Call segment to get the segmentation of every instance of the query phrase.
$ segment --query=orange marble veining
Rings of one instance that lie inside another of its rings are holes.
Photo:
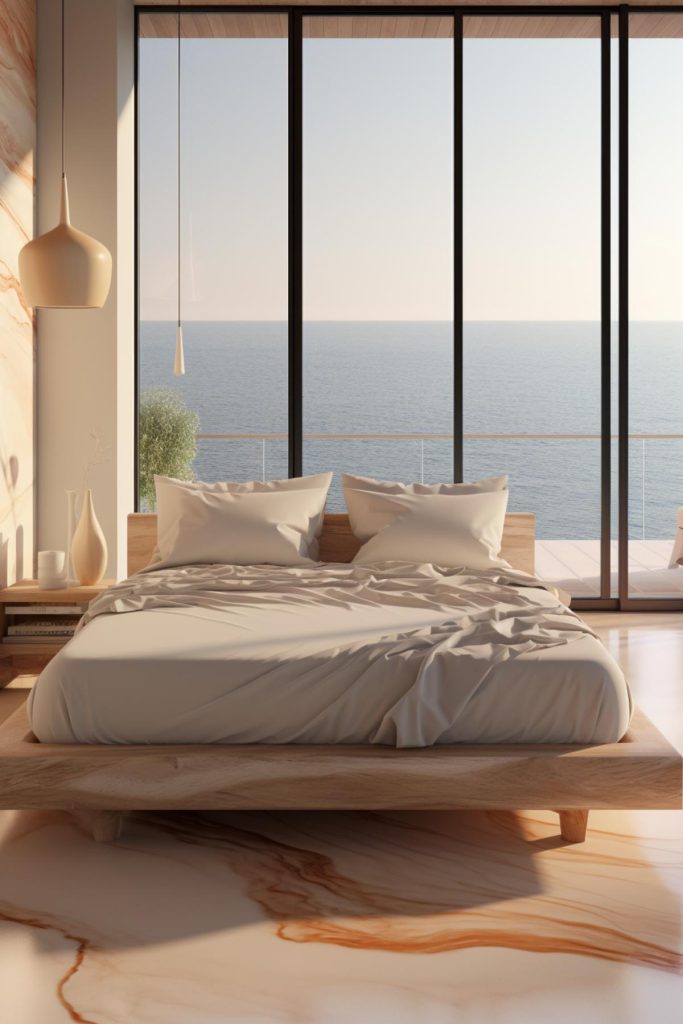
[[[33,152],[35,140],[36,82],[36,60],[35,43],[36,21],[35,0],[4,0],[0,7],[0,58],[2,69],[0,77],[0,161],[6,173],[17,177],[32,193],[33,187]]]
[[[4,812],[0,824],[0,942],[3,921],[59,936],[65,964],[49,984],[63,1013],[80,1024],[109,1024],[124,1019],[139,1024],[130,1006],[146,1006],[145,1024],[211,1024],[215,1021],[355,1023],[354,983],[362,993],[366,971],[381,971],[384,1000],[400,978],[418,1000],[430,999],[430,977],[438,978],[444,1007],[462,998],[472,961],[505,972],[498,988],[532,1000],[541,977],[549,991],[582,973],[577,963],[596,965],[582,975],[612,990],[615,968],[648,976],[647,988],[675,1000],[669,979],[679,985],[682,964],[680,911],[683,835],[656,826],[639,839],[632,832],[633,815],[598,811],[585,845],[571,846],[560,840],[552,813],[466,812],[340,813],[336,812],[140,813],[128,819],[122,842],[96,845],[66,813]],[[346,1015],[318,1012],[316,1003],[343,978],[350,987]],[[405,1015],[378,1016],[378,1024],[415,1024],[407,1006]],[[513,1024],[554,1019],[526,1017],[523,1003]],[[296,981],[301,971],[311,984],[304,999]],[[266,985],[265,1006],[252,1005]],[[531,957],[512,967],[508,955]],[[540,969],[534,956],[551,953]],[[628,1017],[629,1024],[645,1024],[645,1017]],[[35,1024],[32,1018],[13,1019],[13,1024]]]
[[[11,911],[6,906],[0,905],[0,921],[24,926],[42,931],[52,929],[57,931],[69,942],[74,943],[76,947],[73,962],[58,982],[56,989],[56,994],[60,1004],[69,1015],[69,1019],[77,1024],[97,1024],[99,1023],[82,1015],[70,1001],[65,994],[65,988],[68,982],[73,978],[83,965],[86,953],[91,944],[84,938],[71,934],[55,923],[36,917],[23,916],[18,910]]]
[[[34,152],[36,128],[36,72],[35,49],[36,13],[35,0],[4,0],[0,5],[0,408],[2,412],[0,419],[0,587],[13,582],[18,576],[32,575],[34,482],[34,318],[21,289],[18,270],[18,252],[34,233]]]
[[[473,947],[496,946],[533,952],[569,953],[678,971],[683,967],[678,916],[669,894],[650,869],[619,836],[592,833],[590,842],[579,847],[560,844],[543,822],[506,813],[469,812],[461,815],[409,814],[302,814],[272,815],[225,816],[221,823],[189,815],[156,816],[161,827],[183,842],[208,844],[224,852],[229,865],[244,879],[249,894],[273,920],[280,939],[407,953],[433,953]],[[342,861],[349,860],[349,846],[359,846],[349,868],[337,863],[337,848],[346,848]],[[363,863],[362,849],[372,838],[373,852],[369,864]],[[383,867],[379,874],[371,868],[380,856]],[[327,845],[331,854],[313,848]]]

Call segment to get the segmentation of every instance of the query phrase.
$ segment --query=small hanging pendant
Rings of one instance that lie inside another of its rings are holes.
[[[177,325],[176,336],[176,344],[175,351],[174,372],[175,376],[180,376],[185,374],[185,364],[184,357],[183,336],[182,327],[180,323]]]

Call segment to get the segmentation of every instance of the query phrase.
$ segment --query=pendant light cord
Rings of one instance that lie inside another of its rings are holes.
[[[61,0],[61,173],[63,178],[65,171],[64,140],[65,134],[65,34],[65,0]]]
[[[181,316],[181,6],[181,0],[178,0],[177,9],[177,320],[174,374],[179,377],[185,374],[184,353]]]
[[[178,326],[181,326],[181,27],[180,0],[178,0],[177,23],[177,307]]]

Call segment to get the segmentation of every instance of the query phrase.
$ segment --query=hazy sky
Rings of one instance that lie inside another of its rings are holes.
[[[308,40],[304,44],[304,311],[306,319],[452,319],[452,43],[448,40]],[[595,40],[483,40],[465,40],[465,315],[467,319],[599,319],[599,42]],[[287,312],[287,45],[285,40],[183,40],[182,109],[183,319],[285,320]],[[683,83],[683,43],[678,40],[633,40],[632,45],[631,153],[632,313],[633,319],[683,319],[683,140],[679,112]],[[169,40],[144,40],[140,70],[141,150],[141,298],[143,319],[174,319],[176,296],[176,43]]]

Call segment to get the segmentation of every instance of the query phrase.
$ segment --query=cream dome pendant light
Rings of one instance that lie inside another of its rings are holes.
[[[33,307],[77,308],[101,308],[109,293],[112,271],[112,259],[109,250],[94,238],[72,226],[70,222],[68,192],[64,156],[64,0],[61,2],[61,189],[60,222],[54,229],[27,243],[19,253],[19,271],[22,288],[29,305]]]
[[[181,319],[181,31],[180,0],[178,0],[177,23],[177,317],[174,371],[175,376],[181,376],[185,374],[185,368],[183,335]]]

